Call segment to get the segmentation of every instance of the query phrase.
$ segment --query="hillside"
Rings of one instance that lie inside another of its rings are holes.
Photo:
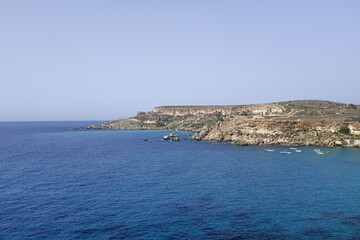
[[[98,126],[94,125],[88,126],[87,129],[174,129],[201,133],[199,139],[211,141],[229,141],[240,145],[253,144],[287,144],[332,146],[339,145],[350,145],[344,140],[353,139],[357,139],[360,132],[360,105],[345,104],[327,101],[313,100],[300,100],[296,101],[291,101],[261,104],[225,106],[165,106],[155,107],[153,111],[149,112],[140,112],[134,117],[106,122]],[[344,136],[338,132],[341,127],[349,128],[349,133]]]

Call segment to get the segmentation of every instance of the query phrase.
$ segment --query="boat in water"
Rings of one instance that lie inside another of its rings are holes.
[[[282,151],[279,153],[284,154],[292,155],[291,154],[293,153],[286,151]]]
[[[274,152],[274,149],[265,149],[265,151],[270,152]]]
[[[302,152],[302,150],[296,149],[295,152],[299,152],[298,153]]]

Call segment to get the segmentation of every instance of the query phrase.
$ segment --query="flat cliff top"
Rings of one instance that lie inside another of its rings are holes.
[[[109,122],[106,122],[99,126],[92,126],[89,128],[116,129],[181,129],[191,131],[198,130],[205,126],[213,126],[215,123],[224,121],[227,118],[239,118],[239,120],[246,121],[250,119],[254,119],[264,121],[279,121],[284,120],[289,121],[313,121],[331,119],[341,120],[342,122],[353,121],[360,121],[360,105],[338,103],[329,101],[315,100],[298,100],[292,101],[246,105],[208,105],[198,106],[194,105],[186,106],[165,106],[155,107],[153,111],[149,112],[139,112],[136,116],[126,119],[121,119]]]
[[[288,119],[298,119],[298,118],[310,120],[314,119],[331,118],[360,118],[360,105],[348,104],[319,100],[296,100],[294,101],[289,101],[269,103],[245,105],[207,105],[199,106],[195,105],[181,106],[160,106],[154,108],[155,112],[164,113],[186,111],[191,111],[187,113],[193,113],[197,110],[202,111],[222,111],[235,110],[230,114],[235,115],[243,113],[245,116],[251,113],[247,111],[269,111],[273,114],[264,114],[263,117],[280,117]],[[223,112],[224,116],[228,114]]]
[[[176,106],[157,106],[154,108],[162,108],[166,109],[179,108],[211,108],[228,108],[239,107],[248,106],[246,105],[178,105]]]
[[[319,100],[295,100],[293,101],[287,101],[279,102],[265,103],[253,104],[231,105],[182,105],[170,106],[172,105],[157,106],[154,108],[162,108],[166,109],[179,108],[232,108],[250,106],[263,106],[275,104],[283,106],[290,106],[298,108],[315,107],[338,107],[344,105],[348,105],[350,104],[339,103],[331,101]]]

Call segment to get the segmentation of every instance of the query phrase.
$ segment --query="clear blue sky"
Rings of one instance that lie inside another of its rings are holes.
[[[122,1],[64,1],[21,1],[1,0],[0,8],[0,121],[23,120],[80,120],[115,119],[134,115],[138,110],[147,111],[158,105],[232,105],[302,99],[319,99],[360,104],[360,1],[323,0],[293,1],[220,0],[138,1],[134,0]]]

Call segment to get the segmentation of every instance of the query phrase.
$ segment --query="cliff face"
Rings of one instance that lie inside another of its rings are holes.
[[[305,121],[283,120],[263,120],[238,117],[226,119],[224,122],[217,124],[210,128],[203,128],[200,134],[202,140],[224,142],[232,142],[238,145],[249,145],[266,144],[270,145],[283,144],[288,144],[300,146],[308,146],[312,145],[332,147],[337,146],[359,146],[360,142],[355,139],[360,138],[355,135],[339,133],[339,129],[346,124],[346,119],[309,120]],[[351,124],[355,125],[359,123],[354,122]],[[349,139],[353,139],[355,141],[349,141]]]
[[[174,129],[188,131],[200,132],[200,139],[208,141],[218,141],[233,142],[240,145],[253,144],[285,144],[308,145],[334,146],[339,145],[356,145],[358,136],[360,133],[360,105],[344,104],[325,101],[307,100],[305,101],[293,101],[264,104],[229,106],[169,106],[155,107],[153,111],[149,112],[139,112],[135,117],[106,122],[98,126],[93,125],[86,128],[91,129]],[[341,134],[339,132],[340,127],[344,127],[349,128],[349,133]]]
[[[220,114],[224,116],[231,115],[246,115],[251,114],[258,117],[265,116],[270,116],[279,114],[284,112],[285,108],[277,104],[259,104],[255,105],[233,106],[196,106],[192,107],[188,106],[168,107],[167,106],[161,107],[155,107],[153,112],[166,115],[175,116],[198,115],[203,115]]]

